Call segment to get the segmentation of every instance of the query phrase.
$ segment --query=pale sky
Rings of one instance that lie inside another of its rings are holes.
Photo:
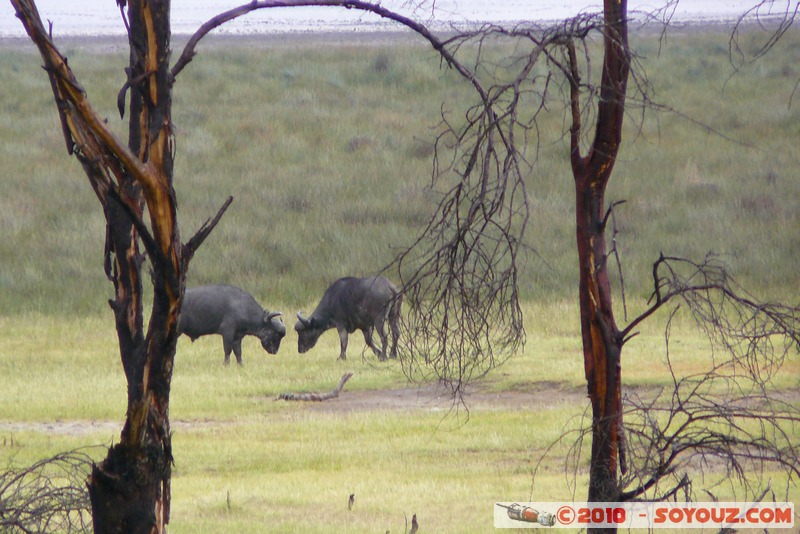
[[[503,22],[523,20],[547,21],[570,17],[584,10],[599,11],[602,0],[436,0],[435,20],[442,23],[472,21],[490,21]],[[273,32],[307,30],[311,27],[332,30],[364,30],[386,28],[385,23],[375,16],[338,8],[307,7],[262,10],[248,15],[224,27],[223,31],[235,33]],[[53,20],[55,35],[123,34],[124,30],[115,0],[37,0],[37,5],[44,20]],[[201,24],[220,12],[245,3],[245,0],[172,0],[173,33],[192,33]],[[694,19],[735,19],[755,4],[758,0],[680,0],[675,9],[675,18],[679,20]],[[0,0],[0,36],[24,36],[24,31],[8,0]],[[629,10],[651,11],[665,3],[657,0],[629,0]],[[401,7],[408,0],[382,0],[382,5],[402,11]],[[421,9],[414,14],[415,18],[427,20],[431,17],[430,9]],[[784,1],[778,0],[775,5],[785,5]]]

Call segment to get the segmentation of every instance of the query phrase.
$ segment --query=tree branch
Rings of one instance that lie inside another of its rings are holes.
[[[568,80],[570,87],[570,106],[572,122],[570,128],[570,154],[573,168],[580,169],[585,163],[580,152],[580,141],[582,130],[581,124],[580,97],[580,76],[574,42],[571,38],[566,45],[569,63]]]
[[[678,297],[687,305],[697,319],[709,319],[701,322],[710,327],[709,332],[713,331],[720,335],[725,345],[730,347],[734,340],[756,343],[768,340],[771,335],[781,335],[800,348],[800,308],[779,304],[759,302],[748,294],[732,279],[723,265],[716,261],[714,255],[707,255],[700,264],[684,258],[661,256],[653,265],[653,278],[654,290],[650,299],[655,303],[621,331],[621,336],[628,338],[636,327],[670,301]],[[727,312],[733,314],[734,321],[726,319]],[[667,271],[664,275],[659,274],[660,269]]]
[[[470,81],[485,102],[488,97],[472,71],[460,63],[447,48],[444,42],[440,40],[426,27],[410,18],[403,16],[377,4],[355,0],[254,0],[249,3],[232,9],[216,16],[205,23],[193,34],[176,63],[171,70],[173,81],[195,55],[195,49],[200,40],[212,30],[234,19],[251,12],[260,9],[284,7],[321,6],[341,7],[366,11],[397,22],[424,37],[449,65],[456,69],[463,77]]]
[[[68,127],[64,132],[65,136],[69,132],[70,137],[66,139],[69,148],[72,144],[74,123],[71,119],[63,117],[64,113],[74,113],[78,115],[85,126],[97,139],[100,145],[106,147],[145,188],[157,187],[157,179],[153,170],[148,164],[144,163],[117,137],[89,103],[85,91],[80,85],[69,67],[66,58],[57,50],[48,34],[45,30],[38,12],[33,4],[28,0],[10,0],[31,39],[36,45],[45,64],[45,68],[50,76],[55,98],[59,106],[59,112],[62,116],[62,126],[66,123]],[[72,104],[68,108],[65,103]]]
[[[234,197],[230,196],[219,210],[213,219],[206,220],[201,227],[189,241],[183,245],[182,258],[184,264],[188,264],[194,254],[218,223],[232,202]]]

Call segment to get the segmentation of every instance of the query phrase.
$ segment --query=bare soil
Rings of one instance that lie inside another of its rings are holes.
[[[21,432],[34,432],[52,435],[73,436],[81,436],[107,433],[112,439],[117,440],[124,423],[124,420],[114,421],[95,421],[75,420],[65,421],[57,420],[50,422],[0,422],[0,446],[7,445],[6,440],[14,440],[14,434]],[[172,429],[189,428],[227,424],[223,421],[201,420],[178,420],[171,422]]]
[[[455,398],[448,388],[429,385],[394,389],[349,391],[345,388],[339,397],[320,402],[290,402],[301,407],[314,411],[342,414],[364,411],[402,411],[417,410],[446,412],[452,410],[535,410],[579,402],[586,397],[584,388],[566,388],[560,384],[552,382],[535,383],[509,391],[494,392],[476,390],[468,391],[459,398]],[[118,437],[123,421],[84,421],[78,420],[62,421],[58,420],[50,422],[0,422],[0,446],[4,439],[14,439],[13,434],[21,432],[34,432],[54,435],[77,436],[107,433],[112,439]],[[204,419],[173,419],[171,425],[173,430],[192,429],[225,425],[227,421]]]
[[[564,405],[578,405],[588,401],[585,387],[572,387],[556,382],[535,382],[519,385],[509,391],[491,391],[486,387],[474,387],[455,398],[449,389],[440,385],[407,386],[403,388],[349,391],[346,386],[338,397],[319,402],[309,401],[285,401],[272,397],[264,397],[264,402],[279,402],[316,412],[339,414],[373,411],[430,411],[434,412],[511,410],[530,411],[550,409]],[[107,433],[112,440],[119,435],[123,421],[86,421],[78,420],[62,421],[58,420],[50,422],[0,422],[0,447],[18,432],[35,432],[54,435],[77,436]],[[213,419],[172,419],[171,424],[173,430],[185,430],[228,425],[230,421]],[[635,387],[624,387],[624,391],[648,398],[658,395],[662,388],[639,386]],[[792,389],[779,393],[777,398],[789,403],[796,403],[800,398],[800,392]]]
[[[543,382],[510,391],[492,392],[473,388],[456,398],[449,389],[443,386],[431,385],[393,389],[358,391],[349,391],[345,389],[339,397],[322,402],[308,403],[310,409],[335,413],[376,410],[427,410],[436,411],[449,410],[456,407],[472,410],[528,410],[556,406],[560,404],[580,402],[586,396],[584,388],[567,389],[560,384],[553,382]]]

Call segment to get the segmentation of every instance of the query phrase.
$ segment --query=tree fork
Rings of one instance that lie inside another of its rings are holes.
[[[617,500],[619,495],[618,472],[620,456],[625,469],[624,454],[617,456],[623,448],[621,390],[621,352],[623,341],[614,319],[610,282],[607,267],[605,233],[605,191],[620,147],[629,64],[626,0],[604,0],[604,56],[595,137],[585,156],[581,155],[580,144],[582,129],[580,113],[580,76],[574,46],[567,42],[572,123],[570,130],[571,158],[576,197],[576,236],[579,260],[579,296],[585,372],[589,397],[592,405],[592,448],[588,500],[592,502],[608,502]]]
[[[169,520],[172,452],[169,424],[169,394],[177,336],[177,322],[188,260],[183,258],[177,222],[175,196],[172,186],[173,158],[170,91],[168,62],[170,37],[169,1],[128,1],[129,33],[131,48],[129,76],[137,82],[130,85],[129,143],[124,145],[91,106],[84,91],[45,30],[32,0],[12,0],[12,4],[44,61],[58,109],[68,151],[79,159],[106,216],[106,253],[103,269],[114,284],[115,297],[110,303],[115,315],[121,358],[128,385],[128,408],[120,444],[110,449],[106,460],[93,467],[88,483],[92,505],[95,532],[163,533]],[[140,238],[144,244],[153,270],[153,303],[146,337],[143,330]],[[145,207],[150,215],[150,230],[142,219]]]

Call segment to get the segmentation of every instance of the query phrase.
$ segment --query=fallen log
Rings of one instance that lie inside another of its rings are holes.
[[[342,376],[337,387],[332,391],[324,393],[281,393],[276,400],[299,401],[311,401],[318,402],[327,400],[338,397],[347,381],[354,375],[351,371]]]

